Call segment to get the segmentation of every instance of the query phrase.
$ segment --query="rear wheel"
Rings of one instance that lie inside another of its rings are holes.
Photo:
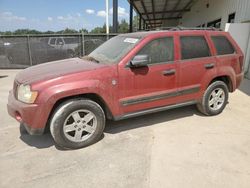
[[[93,101],[86,99],[74,99],[65,102],[58,107],[55,111],[50,124],[50,128],[51,134],[57,144],[62,147],[67,148],[75,149],[85,147],[94,143],[99,140],[103,132],[105,125],[105,116],[103,111],[99,104]]]
[[[19,130],[21,135],[25,134],[29,134],[28,133],[25,127],[22,123],[20,123]]]
[[[206,90],[202,98],[201,102],[197,104],[197,107],[199,111],[206,115],[216,115],[222,112],[224,109],[227,103],[228,99],[228,88],[226,84],[222,81],[216,81],[209,85],[209,86]]]

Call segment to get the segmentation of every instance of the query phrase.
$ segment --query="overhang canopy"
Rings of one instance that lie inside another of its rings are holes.
[[[184,13],[190,11],[190,10],[192,6],[197,0],[128,0],[128,1],[133,7],[139,15],[144,22],[145,22],[147,26],[151,28],[158,27],[162,26],[164,20],[177,20],[181,18]]]

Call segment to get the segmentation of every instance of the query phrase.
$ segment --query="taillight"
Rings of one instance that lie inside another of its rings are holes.
[[[242,55],[239,56],[240,68],[241,73],[244,69],[244,56]]]

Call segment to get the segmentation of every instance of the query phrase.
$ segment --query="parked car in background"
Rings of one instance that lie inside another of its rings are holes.
[[[3,41],[1,39],[0,42],[0,55],[4,55],[5,53],[5,46]]]
[[[73,37],[50,37],[48,40],[48,45],[49,45],[57,49],[61,49],[66,50],[69,55],[70,53],[72,58],[73,57],[75,53],[74,52],[75,48],[81,44],[81,40],[80,37],[76,36],[78,37],[71,36]]]
[[[75,48],[75,56],[78,56],[83,53],[84,50],[84,55],[88,55],[89,54],[102,44],[106,41],[99,39],[88,39],[83,41],[83,47],[81,44]]]
[[[5,55],[6,51],[6,49],[11,47],[12,44],[10,42],[6,42],[6,41],[0,39],[0,55]]]
[[[45,43],[41,42],[30,42],[30,53],[33,65],[34,65],[46,62],[51,61],[68,58],[72,58],[72,54],[69,54],[67,50],[61,49],[57,49]],[[25,43],[17,43],[6,49],[6,54],[9,60],[12,64],[28,65],[30,65],[30,59],[28,51],[28,45]]]
[[[229,92],[234,92],[239,86],[243,77],[243,55],[241,50],[229,33],[215,30],[198,30],[179,29],[170,31],[139,32],[119,35],[109,40],[100,46],[87,56],[82,58],[73,58],[44,64],[26,69],[19,73],[15,79],[13,89],[9,94],[8,107],[9,114],[21,123],[30,134],[42,134],[46,128],[50,129],[51,134],[57,144],[66,148],[81,148],[97,142],[103,133],[106,119],[119,120],[169,109],[195,104],[200,112],[209,116],[220,114],[227,104]]]

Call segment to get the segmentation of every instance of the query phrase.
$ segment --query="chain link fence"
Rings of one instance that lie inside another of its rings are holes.
[[[54,34],[52,35],[33,35],[11,36],[0,36],[0,68],[25,68],[30,66],[52,61],[74,57],[78,57],[86,55],[90,53],[100,45],[112,37],[116,36],[116,34],[108,34],[110,35],[102,34],[60,34],[56,35]]]

